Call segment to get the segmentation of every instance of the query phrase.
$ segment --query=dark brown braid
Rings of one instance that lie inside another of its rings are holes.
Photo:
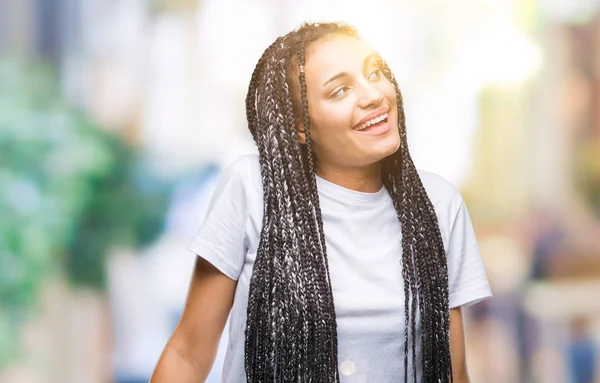
[[[250,284],[248,303],[245,346],[245,366],[247,382],[339,382],[337,327],[324,232],[316,180],[304,67],[306,48],[332,33],[359,37],[352,27],[333,23],[305,24],[297,30],[277,39],[262,55],[252,75],[246,99],[246,111],[249,128],[258,148],[263,188],[264,214],[259,244]],[[382,177],[402,226],[401,258],[405,297],[405,317],[404,382],[408,377],[410,352],[413,378],[416,383],[416,314],[420,316],[422,359],[422,382],[452,382],[449,342],[448,274],[444,248],[434,208],[423,186],[408,150],[402,97],[397,83],[388,66],[382,61],[381,70],[396,89],[400,146],[398,151],[383,161]],[[303,126],[306,144],[299,143],[297,128],[299,122]]]

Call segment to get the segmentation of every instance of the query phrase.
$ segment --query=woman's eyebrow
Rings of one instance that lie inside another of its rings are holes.
[[[340,72],[332,77],[323,84],[323,86],[325,86],[331,82],[342,77],[345,77],[350,75],[346,72]]]
[[[363,61],[363,68],[366,67],[369,62],[373,59],[381,58],[379,57],[381,56],[377,53],[373,53],[366,56]],[[348,76],[350,75],[346,72],[340,72],[333,76],[322,85],[325,86],[329,83],[337,79]]]

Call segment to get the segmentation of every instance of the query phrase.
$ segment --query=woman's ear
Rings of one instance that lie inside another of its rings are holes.
[[[300,122],[297,122],[296,124],[296,128],[299,142],[301,143],[299,144],[306,144],[306,137],[304,129],[304,124]]]

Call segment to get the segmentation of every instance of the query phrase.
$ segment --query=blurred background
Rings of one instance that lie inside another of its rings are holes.
[[[495,298],[467,309],[468,364],[473,383],[493,382],[600,383],[600,0],[369,0],[0,0],[0,383],[99,382],[146,383],[181,313],[195,256],[185,249],[200,223],[219,172],[240,154],[255,151],[245,121],[244,97],[254,64],[271,41],[307,20],[342,20],[356,25],[366,40],[382,53],[394,71],[404,94],[411,152],[418,168],[437,173],[461,189],[473,221]],[[219,382],[227,331],[208,382]]]

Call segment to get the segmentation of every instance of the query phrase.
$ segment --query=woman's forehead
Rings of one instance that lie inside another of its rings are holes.
[[[358,70],[362,70],[365,58],[376,53],[371,47],[363,41],[355,37],[340,35],[331,35],[311,45],[306,54],[306,72],[321,77],[327,77],[343,71],[348,72]]]

